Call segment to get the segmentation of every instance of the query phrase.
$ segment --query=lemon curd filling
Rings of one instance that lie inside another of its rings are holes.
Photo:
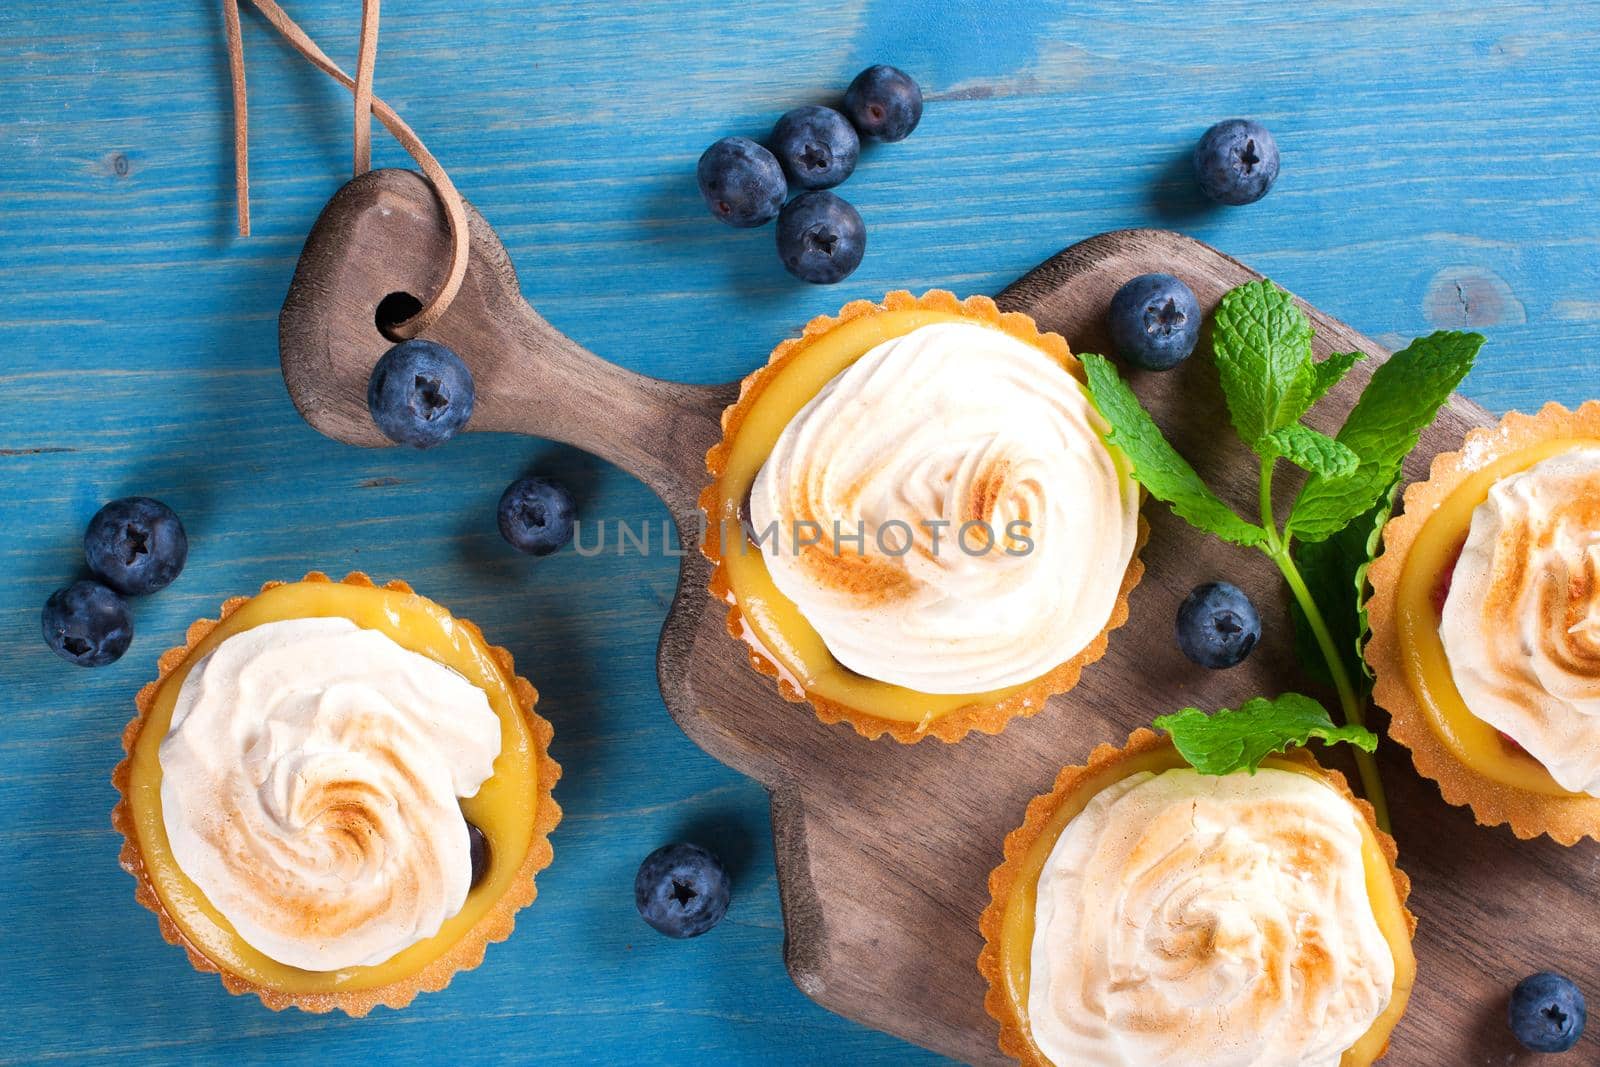
[[[1027,1017],[1039,882],[1043,869],[1066,826],[1103,790],[1126,777],[1143,772],[1159,773],[1188,766],[1174,750],[1165,747],[1122,760],[1085,780],[1050,816],[1043,829],[1022,858],[1020,868],[1004,908],[999,943],[1000,981],[1018,1019],[1023,1020],[1023,1035],[1038,1061],[1049,1062],[1034,1044]],[[1392,1031],[1404,1013],[1416,975],[1408,921],[1387,857],[1366,818],[1359,819],[1362,836],[1362,859],[1366,891],[1379,929],[1392,952],[1395,966],[1394,988],[1388,1006],[1356,1044],[1343,1054],[1341,1067],[1366,1067],[1382,1055]],[[1318,778],[1314,770],[1295,760],[1269,756],[1262,765]]]
[[[256,984],[292,994],[369,990],[409,977],[446,953],[482,919],[508,890],[533,843],[538,803],[538,746],[512,684],[475,630],[458,622],[440,606],[409,592],[326,582],[300,582],[273,587],[250,599],[215,627],[163,681],[130,754],[128,797],[146,873],[166,912],[194,947],[216,964]],[[228,637],[268,622],[337,616],[384,634],[403,647],[447,666],[484,691],[500,723],[501,747],[491,775],[474,796],[460,800],[463,816],[483,832],[489,844],[489,868],[471,890],[460,911],[445,920],[437,935],[407,947],[380,964],[325,971],[303,970],[274,961],[244,941],[176,863],[167,837],[161,805],[162,770],[158,750],[168,731],[179,690],[192,667]]]
[[[739,606],[744,638],[775,663],[781,684],[795,697],[805,693],[894,722],[925,724],[965,706],[995,704],[1032,685],[1033,681],[987,692],[952,694],[928,693],[873,679],[847,669],[833,657],[815,628],[776,587],[762,552],[742,534],[741,511],[757,476],[789,422],[837,375],[878,345],[928,325],[972,321],[956,313],[921,307],[886,311],[843,322],[809,344],[801,355],[782,366],[768,381],[737,424],[726,427],[731,445],[715,498],[707,509],[711,538],[719,539],[723,576],[712,592]],[[1072,361],[1062,364],[1081,382],[1081,372]]]
[[[1438,593],[1467,538],[1475,509],[1485,502],[1495,483],[1575,448],[1600,447],[1600,440],[1568,438],[1542,442],[1505,455],[1473,472],[1450,494],[1426,522],[1406,558],[1398,583],[1396,613],[1397,631],[1406,680],[1422,709],[1431,729],[1457,760],[1487,779],[1533,793],[1557,797],[1583,796],[1561,787],[1538,761],[1505,739],[1491,726],[1471,713],[1459,693],[1439,633],[1442,612]]]

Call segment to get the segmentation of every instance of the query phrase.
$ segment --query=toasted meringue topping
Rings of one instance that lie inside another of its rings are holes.
[[[1460,696],[1471,713],[1510,737],[1567,789],[1600,797],[1600,448],[1579,448],[1548,459],[1496,483],[1477,508],[1443,608],[1440,635]]]
[[[994,328],[972,322],[928,325],[878,345],[831,380],[787,425],[751,488],[750,516],[774,584],[792,601],[842,665],[864,676],[928,693],[978,693],[1033,680],[1076,655],[1106,627],[1137,539],[1138,490],[1124,457],[1101,437],[1106,428],[1076,378],[1041,350]]]
[[[501,743],[500,724],[483,691],[441,664],[343,618],[305,618],[268,623],[229,637],[194,667],[183,682],[160,752],[162,815],[175,861],[246,942],[277,962],[317,972],[377,963],[432,935],[464,905],[472,877],[468,830],[457,799],[474,795],[491,774]]]
[[[1030,967],[1028,1018],[1035,1044],[1058,1067],[1147,1067],[1156,1063],[1201,1067],[1334,1067],[1382,1014],[1392,995],[1396,967],[1366,891],[1361,815],[1346,798],[1309,776],[1277,768],[1210,778],[1186,769],[1131,775],[1102,791],[1063,829],[1040,875]]]

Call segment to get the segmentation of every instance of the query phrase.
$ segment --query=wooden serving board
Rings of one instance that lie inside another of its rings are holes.
[[[1146,576],[1131,599],[1132,618],[1074,690],[996,736],[972,735],[959,744],[866,742],[846,726],[823,726],[806,706],[784,702],[724,629],[724,608],[706,595],[707,563],[690,551],[659,643],[659,681],[670,714],[699,746],[769,788],[789,969],[798,987],[830,1010],[974,1064],[1002,1064],[975,964],[988,875],[1029,799],[1048,788],[1059,769],[1167,711],[1192,703],[1211,708],[1307,684],[1294,663],[1282,581],[1266,558],[1197,533],[1152,502]],[[1525,973],[1553,966],[1600,990],[1600,940],[1592,936],[1595,846],[1516,841],[1508,831],[1477,828],[1467,811],[1446,806],[1397,745],[1387,742],[1379,754],[1405,870],[1413,877],[1420,985],[1391,1045],[1390,1064],[1448,1065],[1510,1063],[1516,1054],[1503,1020],[1507,991]],[[698,387],[646,378],[603,361],[560,334],[523,301],[508,255],[487,222],[470,210],[472,259],[463,290],[430,336],[452,346],[471,365],[479,393],[471,429],[528,433],[577,445],[632,472],[660,494],[692,544],[706,449],[720,437],[719,416],[738,386]],[[351,444],[384,445],[365,409],[369,368],[390,343],[376,326],[376,307],[391,292],[431,293],[448,258],[443,216],[420,176],[380,170],[351,182],[330,201],[308,239],[279,323],[283,372],[296,406],[318,430]],[[1109,350],[1101,319],[1113,291],[1130,276],[1160,269],[1184,278],[1208,311],[1225,291],[1258,275],[1238,261],[1178,233],[1135,229],[1102,235],[1068,248],[998,295],[999,302],[1066,336],[1074,350]],[[1176,444],[1210,483],[1249,510],[1256,468],[1229,428],[1211,360],[1198,357],[1173,373],[1134,376],[1134,386]],[[1223,673],[1194,668],[1175,648],[1171,624],[1180,599],[1197,583],[1221,577],[1242,585],[1263,609],[1266,639],[1244,666]],[[1332,430],[1385,353],[1377,344],[1309,306],[1318,357],[1354,347],[1370,354],[1311,419]],[[1407,464],[1410,477],[1491,416],[1459,396],[1452,401]],[[747,338],[752,369],[780,337]],[[1600,1044],[1593,1035],[1580,1047],[1592,1061]]]

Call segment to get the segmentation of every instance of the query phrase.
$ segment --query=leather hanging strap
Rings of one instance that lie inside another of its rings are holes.
[[[376,60],[379,0],[364,0],[358,78],[352,79],[272,0],[248,0],[297,52],[356,96],[354,169],[357,175],[370,168],[369,109],[413,158],[432,185],[443,206],[452,243],[451,261],[444,282],[415,315],[392,327],[391,333],[404,338],[417,336],[438,321],[458,293],[468,265],[469,239],[464,201],[439,162],[398,114],[370,91]],[[244,62],[238,0],[223,0],[234,107],[235,167],[240,235],[249,236],[248,126]]]
[[[359,49],[354,90],[354,145],[353,176],[360,176],[371,169],[371,120],[373,89],[379,25],[379,0],[366,0],[363,4]]]
[[[247,238],[251,233],[250,223],[247,100],[239,9],[236,0],[223,0],[223,6],[229,56],[234,125],[234,155],[236,195],[236,207],[239,234]]]

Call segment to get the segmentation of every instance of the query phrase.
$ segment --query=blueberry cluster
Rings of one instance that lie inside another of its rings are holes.
[[[841,110],[817,105],[795,108],[779,118],[765,146],[745,137],[726,137],[705,150],[697,165],[698,186],[712,216],[731,226],[749,229],[777,219],[776,243],[780,259],[790,273],[807,282],[827,285],[844,279],[859,265],[866,247],[866,233],[860,215],[850,203],[828,190],[847,180],[857,164],[862,139],[893,142],[906,138],[921,120],[922,92],[913,78],[891,66],[877,64],[859,73],[846,91]],[[785,205],[790,189],[801,191]]]
[[[93,516],[84,535],[85,558],[93,577],[56,590],[47,600],[41,615],[42,633],[48,646],[65,660],[82,667],[99,667],[116,661],[127,651],[133,636],[133,622],[124,597],[150,594],[170,584],[184,568],[188,549],[187,533],[177,515],[166,505],[149,497],[131,497],[110,501]]]

